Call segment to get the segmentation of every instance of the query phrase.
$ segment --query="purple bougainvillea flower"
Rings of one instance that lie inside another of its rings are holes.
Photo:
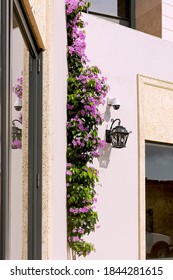
[[[80,228],[78,229],[78,233],[83,234],[84,233],[84,229]]]
[[[78,214],[79,210],[77,207],[74,211],[75,214]]]
[[[74,209],[72,208],[70,208],[69,211],[70,213],[74,213]]]
[[[67,175],[71,176],[72,174],[73,173],[69,170],[67,170],[66,172],[66,176]]]
[[[75,242],[79,241],[79,237],[78,236],[74,236],[73,238],[73,242]]]
[[[12,143],[12,148],[15,149],[21,149],[22,147],[22,145],[21,140],[16,139],[16,141],[15,139]]]
[[[77,146],[77,142],[74,140],[73,139],[72,143],[74,147]]]

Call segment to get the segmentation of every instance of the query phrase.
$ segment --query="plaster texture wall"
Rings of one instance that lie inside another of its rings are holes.
[[[43,53],[43,134],[43,183],[42,187],[43,191],[42,212],[42,259],[67,259],[66,228],[66,184],[65,180],[66,160],[66,92],[67,88],[66,83],[67,75],[66,52],[66,30],[65,13],[64,0],[55,1],[43,0],[29,0],[31,8],[40,33],[45,46],[45,50]],[[23,243],[23,258],[27,258],[27,242],[25,246]],[[27,236],[25,236],[25,240],[27,241]]]
[[[99,169],[102,187],[98,187],[99,198],[97,208],[99,215],[99,223],[101,227],[94,233],[89,236],[89,240],[95,244],[96,252],[92,253],[87,259],[138,259],[142,255],[138,253],[145,248],[138,246],[143,241],[139,240],[139,204],[138,197],[139,193],[138,186],[138,175],[140,167],[138,163],[138,114],[137,91],[137,74],[140,73],[165,80],[172,81],[173,44],[156,37],[109,22],[92,15],[84,14],[83,17],[88,23],[86,30],[87,34],[87,53],[92,65],[97,65],[102,69],[103,75],[108,77],[108,82],[111,88],[109,95],[114,96],[119,98],[121,102],[121,107],[119,111],[107,110],[105,106],[102,110],[105,115],[105,121],[100,130],[100,136],[104,140],[105,129],[110,126],[110,119],[119,117],[126,128],[132,131],[125,149],[120,150],[107,148],[104,152],[103,156],[99,162],[97,161],[93,164]],[[140,219],[144,219],[145,212],[141,218]],[[154,118],[154,111],[151,120]]]

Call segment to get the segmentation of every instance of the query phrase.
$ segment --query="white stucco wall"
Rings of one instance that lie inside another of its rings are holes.
[[[53,69],[52,73],[53,75],[52,79],[53,83],[53,100],[52,104],[53,108],[52,114],[53,128],[53,171],[53,175],[51,215],[50,220],[51,220],[50,227],[50,243],[49,245],[51,249],[50,259],[67,259],[67,246],[66,239],[67,241],[66,218],[66,180],[65,176],[66,166],[66,106],[67,86],[66,84],[67,78],[66,43],[66,32],[65,11],[64,0],[54,1],[54,33],[52,45],[53,47]]]
[[[131,131],[126,149],[111,149],[110,154],[108,150],[106,151],[108,166],[105,168],[101,167],[99,162],[95,162],[95,166],[99,168],[102,187],[98,188],[99,197],[97,207],[99,214],[99,223],[101,227],[94,233],[90,235],[88,239],[95,244],[96,252],[91,254],[87,259],[137,259],[139,254],[138,249],[138,154],[138,130],[137,117],[138,113],[137,106],[137,75],[138,73],[168,81],[173,81],[172,71],[173,55],[173,44],[162,39],[133,30],[84,13],[83,18],[89,23],[86,28],[87,34],[87,53],[92,65],[97,65],[102,71],[104,76],[107,76],[111,90],[109,95],[114,96],[119,98],[121,102],[121,107],[118,111],[110,110],[110,116],[108,113],[104,123],[100,129],[100,134],[103,140],[106,127],[110,127],[110,119],[119,117],[126,128]],[[107,110],[105,106],[103,113]]]

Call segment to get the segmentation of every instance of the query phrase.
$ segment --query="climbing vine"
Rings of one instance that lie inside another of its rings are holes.
[[[98,127],[103,121],[103,117],[99,110],[99,106],[104,104],[106,95],[109,88],[106,82],[106,78],[101,75],[100,69],[96,66],[89,66],[89,62],[85,53],[86,44],[85,41],[85,23],[83,22],[81,12],[86,10],[90,5],[84,0],[66,0],[67,31],[68,47],[68,52],[67,56],[68,62],[68,83],[67,106],[67,168],[66,172],[67,200],[67,227],[68,243],[71,249],[75,251],[78,256],[85,256],[95,250],[93,244],[89,243],[84,240],[85,236],[96,230],[95,229],[98,221],[98,214],[95,210],[95,205],[97,198],[95,187],[99,180],[99,176],[98,171],[92,165],[93,159],[99,157],[101,148],[105,147],[105,141],[100,139],[98,135]]]

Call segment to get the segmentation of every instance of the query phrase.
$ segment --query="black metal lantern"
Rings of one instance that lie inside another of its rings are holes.
[[[12,127],[12,141],[14,142],[16,140],[21,140],[22,134],[22,129],[16,126],[15,123],[16,122],[20,122],[18,123],[22,124],[21,121],[20,121],[16,119],[12,121],[13,126]]]
[[[120,125],[121,124],[121,120],[119,119],[111,119],[112,125],[111,124],[110,130],[106,130],[106,142],[108,143],[112,143],[112,147],[115,148],[122,148],[126,147],[127,140],[129,135],[131,132],[132,131],[128,132],[126,128]],[[118,121],[118,125],[114,127],[113,126],[116,121]]]

